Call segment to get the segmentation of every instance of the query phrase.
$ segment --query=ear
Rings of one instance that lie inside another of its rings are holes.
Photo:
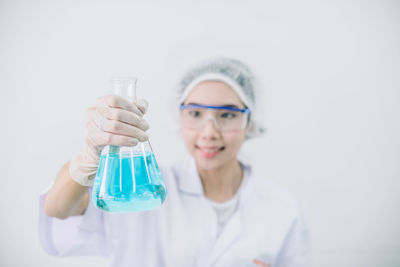
[[[254,121],[250,120],[247,125],[246,128],[246,140],[251,139],[253,137],[255,130],[255,126]]]
[[[247,126],[246,129],[246,140],[262,135],[266,132],[266,129],[264,127],[257,124],[253,121],[250,121]]]

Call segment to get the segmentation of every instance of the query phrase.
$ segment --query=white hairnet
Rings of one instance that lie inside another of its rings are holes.
[[[258,115],[256,109],[256,101],[255,78],[249,67],[240,61],[235,59],[220,57],[202,62],[191,69],[185,74],[178,86],[179,104],[181,104],[194,87],[201,82],[206,81],[220,81],[230,86],[239,96],[242,101],[251,111],[246,137],[248,139],[261,135],[265,131],[258,120]]]

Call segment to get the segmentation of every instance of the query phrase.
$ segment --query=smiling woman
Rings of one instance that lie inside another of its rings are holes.
[[[185,144],[191,156],[185,160],[174,165],[160,168],[168,190],[168,197],[162,207],[149,212],[115,214],[96,209],[89,201],[90,177],[98,169],[98,156],[104,145],[119,145],[132,146],[139,141],[145,141],[148,125],[142,117],[148,107],[145,101],[130,103],[117,96],[107,96],[99,99],[95,107],[89,108],[89,115],[96,111],[96,118],[88,116],[86,146],[81,152],[62,168],[52,188],[41,196],[40,236],[44,249],[53,255],[98,255],[112,258],[112,266],[222,266],[268,266],[281,267],[308,266],[308,232],[295,199],[285,190],[253,173],[251,167],[238,160],[238,153],[246,139],[252,138],[263,133],[263,129],[255,118],[256,95],[254,85],[254,78],[249,68],[240,61],[227,58],[217,58],[199,64],[189,71],[180,84],[179,99],[181,126]],[[104,121],[115,126],[109,129],[96,122]],[[115,114],[111,118],[104,114]],[[105,116],[100,121],[98,116]]]
[[[245,124],[247,117],[242,115],[239,111],[226,110],[226,106],[234,106],[240,109],[246,108],[239,97],[227,84],[217,81],[203,81],[194,87],[185,99],[183,103],[197,103],[202,105],[203,109],[198,109],[191,113],[186,113],[184,108],[182,111],[182,127],[184,139],[187,147],[189,151],[195,160],[199,172],[204,181],[218,181],[222,182],[222,179],[206,178],[203,176],[223,177],[232,178],[240,176],[240,169],[239,164],[236,158],[239,150],[245,138],[246,131]],[[225,196],[223,200],[227,200],[232,197],[236,190]],[[235,170],[237,174],[224,174],[220,173],[228,170],[231,172]],[[201,119],[197,117],[204,113]],[[214,170],[211,172],[205,172],[208,170]],[[214,199],[210,195],[209,198]],[[235,113],[240,113],[240,116]]]

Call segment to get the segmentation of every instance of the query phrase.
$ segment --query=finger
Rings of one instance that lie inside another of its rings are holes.
[[[105,119],[104,121],[103,128],[102,126],[103,131],[114,134],[127,136],[130,137],[136,138],[140,141],[144,141],[148,140],[148,137],[146,133],[137,127],[118,121],[114,120]]]
[[[92,109],[88,110],[88,122],[94,124],[99,130],[119,135],[123,135],[135,138],[141,141],[149,140],[147,134],[141,129],[135,126],[122,122],[104,117],[99,110],[99,108],[96,109]],[[136,118],[145,121],[135,114],[131,112],[127,111],[130,118]],[[141,122],[141,126],[145,128],[147,126]]]
[[[137,145],[139,141],[138,139],[127,136],[114,134],[112,133],[106,132],[100,129],[91,121],[89,121],[86,126],[87,130],[86,139],[87,144],[91,145],[89,146],[102,147],[107,145],[124,146],[133,146]]]
[[[148,130],[149,126],[147,122],[140,116],[132,112],[125,110],[117,108],[105,107],[98,107],[98,113],[102,115],[104,117],[110,120],[113,120],[122,122],[139,128],[144,131]]]
[[[96,102],[96,106],[101,107],[107,107],[118,108],[130,111],[140,116],[144,115],[143,114],[136,105],[135,105],[126,99],[120,96],[114,95],[109,95],[97,99]]]
[[[148,107],[148,102],[144,99],[140,99],[138,100],[135,102],[134,103],[144,115],[147,111]]]

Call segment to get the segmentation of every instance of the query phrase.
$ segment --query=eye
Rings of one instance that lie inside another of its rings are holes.
[[[221,118],[228,119],[234,119],[237,115],[234,113],[230,112],[226,112],[221,114]]]
[[[201,112],[198,110],[191,110],[188,112],[191,117],[196,118],[201,117]]]

